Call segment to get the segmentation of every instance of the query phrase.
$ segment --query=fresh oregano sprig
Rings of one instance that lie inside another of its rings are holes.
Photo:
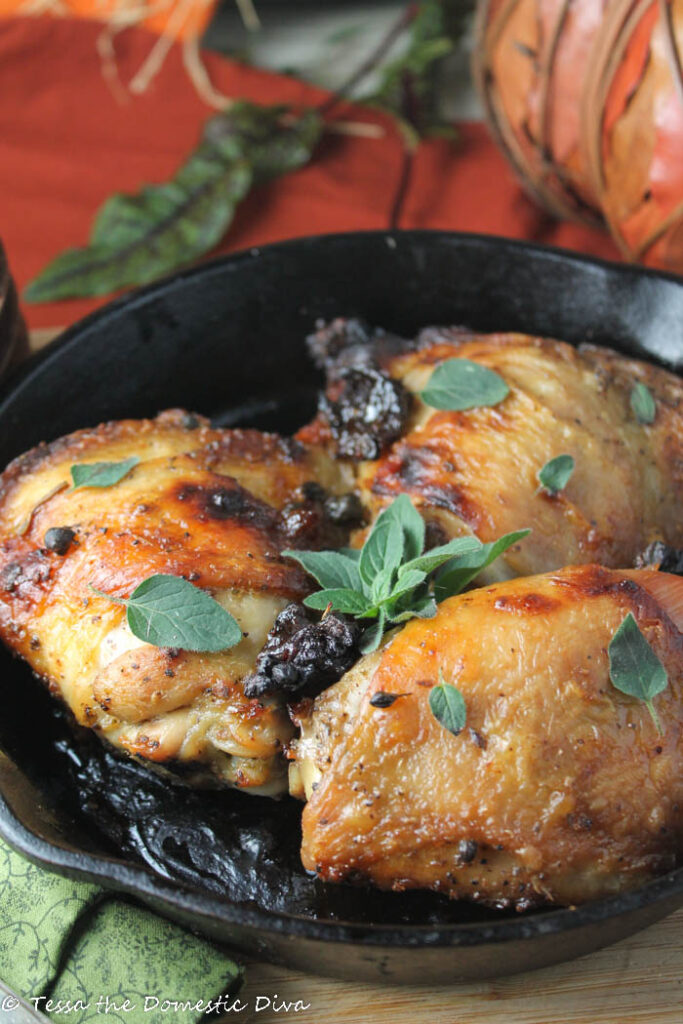
[[[425,523],[407,495],[399,495],[377,518],[360,551],[305,551],[289,550],[282,553],[296,560],[323,588],[305,598],[304,603],[309,607],[322,611],[329,607],[360,619],[375,620],[365,632],[361,645],[364,654],[378,646],[388,625],[401,623],[415,617],[433,617],[437,603],[460,592],[478,573],[508,548],[528,534],[528,529],[511,533],[490,544],[484,544],[473,536],[455,538],[446,544],[425,552]]]
[[[119,598],[90,587],[99,596],[126,607],[128,627],[138,639],[158,647],[168,647],[197,652],[219,652],[235,646],[243,638],[242,630],[233,616],[210,595],[183,578],[168,574],[155,574],[141,582],[127,599]]]
[[[653,704],[653,699],[668,686],[668,675],[664,666],[641,631],[632,613],[629,612],[614,634],[608,648],[610,680],[615,687],[623,693],[644,701],[659,733],[662,733],[661,724]]]

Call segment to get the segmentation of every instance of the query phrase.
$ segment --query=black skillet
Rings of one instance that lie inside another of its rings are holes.
[[[317,319],[351,314],[405,335],[429,324],[464,324],[481,330],[512,329],[581,342],[603,343],[680,369],[683,364],[683,282],[650,272],[588,260],[557,251],[487,237],[429,232],[345,234],[288,242],[206,264],[116,302],[77,325],[9,382],[0,396],[0,465],[38,442],[110,418],[152,415],[165,407],[180,406],[212,414],[219,422],[291,430],[311,416],[318,378],[306,356],[303,339]],[[683,905],[683,868],[632,892],[580,907],[522,915],[488,911],[426,893],[394,894],[316,883],[303,872],[298,857],[300,807],[291,799],[276,801],[233,793],[195,793],[171,786],[105,751],[93,736],[77,734],[24,665],[0,650],[0,831],[17,849],[53,870],[136,895],[165,914],[241,950],[298,968],[341,977],[413,984],[448,983],[528,970],[580,956],[644,927]]]

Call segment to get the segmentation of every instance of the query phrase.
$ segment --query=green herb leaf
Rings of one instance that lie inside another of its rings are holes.
[[[330,603],[334,610],[360,617],[368,613],[373,607],[364,595],[348,588],[331,588],[319,591],[306,597],[303,603],[308,607],[318,610],[324,611]]]
[[[427,405],[440,410],[458,411],[481,407],[495,406],[505,399],[509,392],[509,387],[499,375],[486,367],[467,359],[453,358],[442,363],[434,370],[426,387],[421,394],[421,398]]]
[[[461,732],[466,723],[467,714],[465,701],[459,690],[452,684],[446,682],[440,670],[439,677],[439,685],[433,687],[429,695],[429,704],[432,714],[443,727],[456,736]]]
[[[324,551],[309,551],[283,550],[282,555],[294,559],[326,589],[348,589],[360,591],[362,589],[357,560],[344,552]]]
[[[106,488],[119,483],[140,461],[138,457],[132,457],[119,462],[105,462],[85,463],[72,465],[70,469],[72,481],[72,490],[87,487]]]
[[[232,615],[207,593],[182,578],[165,574],[156,574],[143,581],[127,599],[119,599],[92,588],[98,595],[126,606],[128,626],[138,639],[158,647],[173,647],[196,652],[219,652],[235,646],[242,638],[242,630]]]
[[[403,564],[399,570],[399,581],[405,572],[419,570],[427,573],[432,571],[447,562],[454,557],[481,550],[483,546],[481,541],[473,536],[454,538],[446,544],[432,549],[423,555]]]
[[[407,495],[402,494],[393,502],[391,507],[399,522],[403,533],[404,541],[404,558],[409,561],[421,555],[425,542],[425,523],[422,517]]]
[[[305,552],[289,550],[283,553],[297,561],[325,588],[303,599],[308,607],[323,611],[330,605],[337,611],[362,619],[375,618],[382,622],[379,636],[384,631],[386,622],[397,624],[415,617],[431,618],[436,612],[436,602],[456,594],[509,547],[528,535],[529,530],[517,531],[485,545],[474,536],[460,537],[423,554],[425,531],[424,522],[407,495],[401,495],[382,511],[369,534],[361,551],[346,548],[339,552]],[[367,644],[375,638],[375,632],[369,632]],[[434,578],[434,571],[442,569]]]
[[[570,454],[561,454],[547,462],[538,473],[537,477],[542,488],[551,495],[557,495],[565,488],[574,471],[576,461]]]
[[[648,425],[653,423],[656,417],[656,403],[652,394],[645,384],[641,382],[636,382],[631,390],[630,399],[631,408],[635,416],[639,423]]]
[[[611,683],[620,691],[645,702],[659,732],[662,732],[661,725],[651,700],[668,686],[668,676],[664,666],[642,633],[633,615],[629,612],[615,632],[608,649]]]
[[[291,171],[309,161],[323,126],[319,115],[311,110],[294,120],[284,107],[263,107],[242,101],[207,121],[198,147],[169,182],[143,187],[137,195],[116,194],[105,202],[95,219],[88,247],[68,250],[47,266],[23,293],[28,302],[42,302],[71,297],[102,295],[132,285],[145,284],[204,255],[220,241],[232,221],[238,203],[246,196],[254,183]]]
[[[402,13],[402,21],[392,29],[391,37],[396,38],[402,30],[407,31],[408,38],[399,55],[387,62],[373,78],[372,91],[360,97],[363,102],[376,106],[394,116],[407,139],[412,143],[422,137],[431,137],[453,127],[444,119],[438,73],[441,60],[452,53],[461,37],[466,33],[470,15],[474,8],[474,0],[423,0],[418,4],[410,6]]]
[[[419,597],[416,597],[411,601],[406,609],[401,611],[392,611],[391,621],[395,624],[407,621],[413,618],[433,618],[437,610],[437,605],[435,600],[431,593],[428,592]]]
[[[380,610],[377,621],[367,628],[362,635],[359,647],[361,654],[367,654],[377,649],[383,637],[386,626],[386,619],[384,611]]]
[[[385,570],[390,571],[398,569],[404,554],[404,536],[400,520],[400,513],[394,508],[398,502],[394,502],[381,512],[374,524],[363,546],[359,563],[360,575],[367,593],[372,594],[375,578]]]
[[[482,544],[479,548],[461,555],[446,563],[437,575],[434,584],[434,595],[438,603],[458,594],[482,571],[490,565],[503,553],[531,533],[530,528],[507,534],[493,542]]]

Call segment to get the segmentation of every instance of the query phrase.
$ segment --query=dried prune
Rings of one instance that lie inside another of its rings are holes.
[[[660,571],[683,576],[683,549],[672,548],[661,541],[654,541],[642,553],[637,556],[635,563],[636,568],[658,567]]]
[[[319,406],[320,414],[328,423],[339,457],[360,460],[377,459],[385,447],[395,440],[404,432],[410,411],[410,396],[400,381],[394,380],[378,370],[368,368],[364,369],[345,369],[339,373],[338,386],[334,388],[334,398],[327,393],[321,396]]]
[[[331,613],[318,622],[314,614],[300,604],[291,603],[279,614],[257,659],[254,673],[246,677],[243,683],[245,696],[255,698],[268,694],[278,693],[288,696],[314,696],[339,679],[360,658],[359,643],[362,630],[358,624],[337,613]]]

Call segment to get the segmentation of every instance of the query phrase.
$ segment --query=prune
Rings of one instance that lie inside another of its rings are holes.
[[[404,431],[410,411],[410,395],[400,382],[375,369],[346,369],[340,372],[334,398],[327,394],[320,396],[319,412],[327,422],[336,444],[337,456],[356,460],[377,459],[384,448],[399,437]]]
[[[350,365],[345,361],[350,358],[352,366],[356,359],[364,360],[368,358],[372,359],[371,334],[369,327],[364,321],[354,318],[337,318],[328,324],[320,323],[315,333],[307,337],[307,347],[316,367],[329,371],[340,365]]]
[[[661,541],[654,541],[642,553],[637,556],[635,563],[635,568],[645,568],[657,566],[660,571],[679,575],[683,575],[683,549],[676,549],[667,545]]]
[[[363,517],[363,509],[359,498],[353,493],[341,495],[328,495],[320,485],[306,482],[281,511],[282,530],[287,540],[288,547],[339,548],[347,543],[350,530],[361,524]]]
[[[339,679],[360,658],[359,643],[362,630],[358,624],[337,613],[330,613],[320,621],[301,604],[291,603],[279,614],[256,661],[255,672],[245,678],[243,684],[245,696],[255,698],[268,694],[278,693],[288,696],[314,696]]]

